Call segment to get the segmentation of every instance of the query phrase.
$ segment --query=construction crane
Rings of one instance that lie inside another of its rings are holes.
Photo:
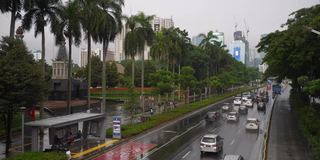
[[[247,25],[245,18],[244,20],[245,29],[246,31],[245,30],[247,40],[248,38],[249,34],[248,36],[249,32],[249,29]]]

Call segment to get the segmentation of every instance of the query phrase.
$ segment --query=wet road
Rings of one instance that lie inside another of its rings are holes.
[[[204,128],[202,132],[198,132],[198,134],[193,135],[194,138],[189,141],[185,143],[185,146],[180,147],[177,152],[170,157],[164,157],[167,159],[188,159],[192,160],[203,159],[222,159],[224,154],[234,154],[241,155],[247,160],[256,160],[259,158],[260,152],[262,146],[263,138],[263,131],[266,121],[267,113],[271,107],[267,107],[267,112],[257,111],[255,104],[253,108],[248,110],[248,115],[240,115],[239,122],[227,122],[225,118],[219,121],[219,125],[206,124],[204,121],[200,126]],[[224,138],[224,142],[223,151],[217,154],[207,153],[201,156],[200,151],[200,140],[203,135],[208,133],[212,133],[217,134]],[[247,118],[257,118],[261,121],[260,124],[260,128],[261,128],[259,132],[252,132],[246,131],[245,126]]]
[[[298,125],[297,118],[294,114],[289,103],[289,98],[291,86],[287,88],[282,94],[278,96],[277,101],[275,104],[273,112],[273,117],[271,121],[270,136],[268,146],[268,151],[267,160],[307,160],[311,159],[308,151],[308,147],[307,143],[305,139],[299,130]]]
[[[248,159],[252,159],[256,160],[259,153],[263,138],[262,133],[246,133],[244,124],[248,115],[242,115],[238,123],[228,123],[225,118],[221,118],[219,122],[208,124],[203,120],[207,111],[221,111],[220,109],[223,102],[231,102],[231,99],[227,99],[218,103],[207,107],[170,122],[147,133],[148,134],[141,135],[132,140],[127,143],[120,145],[105,153],[95,158],[95,160],[102,160],[111,159],[116,160],[139,159],[143,158],[144,159],[156,160],[161,159],[190,159],[194,160],[199,159],[208,159],[217,158],[226,153],[234,154],[239,153]],[[224,139],[224,149],[222,154],[215,155],[207,154],[200,158],[199,144],[201,136],[209,132],[220,134]],[[266,116],[270,111],[270,107],[268,105],[266,113],[257,111],[255,106],[253,109],[249,109],[248,117],[253,117],[261,120],[261,129],[264,129],[264,125]],[[222,112],[223,117],[226,115]]]

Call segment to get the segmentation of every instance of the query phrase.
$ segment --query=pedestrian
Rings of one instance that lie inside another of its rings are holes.
[[[70,149],[69,148],[66,152],[67,158],[67,160],[71,160],[72,158]]]
[[[153,108],[151,106],[150,110],[150,114],[153,115]]]

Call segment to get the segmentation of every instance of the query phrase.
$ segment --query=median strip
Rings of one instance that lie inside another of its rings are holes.
[[[116,143],[117,142],[119,141],[117,140],[111,140],[109,141],[108,141],[102,144],[96,145],[98,146],[93,147],[81,152],[77,153],[72,153],[72,158],[78,158],[93,152],[98,150],[104,147],[108,147]]]

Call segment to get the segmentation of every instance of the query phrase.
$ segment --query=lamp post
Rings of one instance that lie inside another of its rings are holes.
[[[22,117],[21,123],[22,121],[21,126],[22,130],[21,133],[22,131],[21,135],[22,137],[21,142],[22,140],[21,148],[22,154],[24,151],[24,113],[26,109],[26,107],[20,107],[21,113],[21,119]]]

